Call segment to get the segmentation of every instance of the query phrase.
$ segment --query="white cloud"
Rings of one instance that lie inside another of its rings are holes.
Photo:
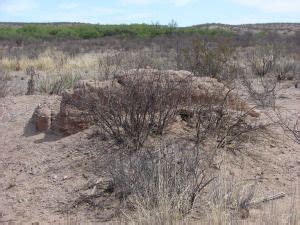
[[[230,0],[232,1],[245,6],[251,7],[264,11],[268,12],[287,13],[291,13],[296,12],[300,13],[300,0]]]
[[[37,0],[1,0],[0,5],[0,11],[8,13],[13,13],[11,14],[26,12],[31,10],[37,8],[39,4]]]
[[[143,5],[156,4],[160,3],[165,4],[169,4],[177,6],[185,6],[189,4],[195,0],[121,0],[121,4],[122,3],[126,5],[132,4],[139,5]]]

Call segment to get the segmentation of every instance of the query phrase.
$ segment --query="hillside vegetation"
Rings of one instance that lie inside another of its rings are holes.
[[[3,24],[0,28],[0,39],[15,39],[19,38],[28,39],[90,39],[110,36],[129,37],[153,37],[174,34],[197,34],[209,36],[229,36],[234,35],[234,33],[220,28],[213,29],[209,29],[193,27],[183,27],[179,28],[174,25],[152,25],[142,24],[120,25],[104,25],[82,24],[25,24],[17,26],[11,26],[8,24]]]

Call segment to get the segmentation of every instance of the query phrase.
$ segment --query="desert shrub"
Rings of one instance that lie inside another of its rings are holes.
[[[252,99],[259,105],[264,107],[269,106],[274,106],[276,98],[278,87],[278,81],[289,79],[294,79],[295,77],[297,65],[294,59],[288,56],[284,56],[284,52],[276,47],[272,45],[268,45],[264,46],[259,46],[249,51],[246,57],[246,70],[242,77],[242,84],[246,89]]]
[[[273,72],[275,68],[275,66],[279,56],[279,50],[274,47],[274,46],[270,45],[268,46],[260,46],[255,48],[251,50],[247,57],[247,61],[249,62],[251,71],[252,73],[253,74],[259,77],[263,77]]]
[[[278,61],[278,62],[275,67],[275,72],[279,81],[289,79],[287,80],[291,80],[295,78],[295,74],[297,65],[294,59],[286,57],[281,57]]]
[[[278,48],[273,45],[267,45],[265,46],[259,46],[253,49],[247,54],[246,59],[247,62],[246,65],[247,70],[243,77],[242,82],[244,86],[248,92],[251,98],[258,104],[262,106],[274,106],[275,102],[278,83],[278,81],[289,79],[295,79],[296,75],[297,64],[294,59],[288,56],[284,56],[284,51]]]
[[[40,93],[44,93],[52,95],[61,95],[64,90],[68,89],[73,88],[75,82],[81,79],[81,76],[76,74],[70,73],[62,73],[58,74],[50,74],[42,77],[38,80],[37,81],[37,89]]]
[[[286,133],[288,137],[289,137],[297,143],[300,144],[300,114],[297,114],[295,117],[287,118],[283,116],[283,112],[282,112],[279,110],[274,110],[278,121],[277,121],[278,123]]]
[[[276,97],[277,85],[277,76],[275,72],[275,69],[278,64],[278,60],[280,59],[280,53],[279,49],[271,45],[265,46],[259,46],[255,48],[250,50],[246,56],[246,70],[242,77],[242,84],[246,89],[250,97],[259,105],[264,107],[269,106],[274,106]]]
[[[257,105],[264,107],[270,106],[274,107],[277,94],[277,80],[275,77],[265,78],[259,77],[261,78],[255,79],[249,79],[249,78],[245,76],[242,80],[242,84],[243,84],[252,100],[254,100]]]
[[[33,95],[35,91],[36,87],[35,88],[36,84],[36,78],[38,75],[36,72],[34,67],[32,66],[30,66],[26,68],[26,75],[30,77],[28,81],[27,90],[26,96],[27,95]]]
[[[207,76],[222,79],[227,71],[230,66],[230,62],[233,51],[227,44],[214,44],[199,40],[192,42],[191,46],[187,48],[179,50],[179,55],[177,60],[179,69],[185,69],[193,72],[195,76]]]
[[[195,132],[194,140],[197,146],[201,146],[206,144],[207,140],[214,140],[216,143],[216,148],[219,149],[225,148],[225,149],[233,151],[239,151],[242,147],[244,142],[245,143],[247,139],[248,141],[251,134],[255,132],[258,138],[259,131],[262,131],[262,127],[260,127],[255,124],[249,124],[247,121],[247,117],[253,109],[249,109],[249,110],[245,112],[237,111],[233,111],[228,108],[227,103],[229,99],[229,94],[231,94],[232,90],[229,90],[226,94],[224,98],[212,97],[211,100],[204,104],[199,104],[194,110],[194,119],[192,120]]]
[[[121,87],[116,87],[113,82],[108,88],[100,90],[97,96],[91,104],[98,125],[104,133],[114,140],[117,144],[130,151],[137,151],[142,147],[147,138],[151,133],[162,134],[169,123],[176,115],[178,107],[186,101],[186,96],[188,88],[188,82],[178,82],[169,78],[161,73],[151,76],[148,75],[142,71],[136,70],[135,74],[129,75],[130,79],[124,82]]]
[[[123,66],[123,62],[125,57],[125,54],[122,52],[116,52],[118,53],[107,54],[104,56],[98,58],[97,73],[97,75],[96,79],[99,80],[105,80],[113,78],[118,72],[120,72]]]
[[[10,89],[9,82],[11,79],[7,72],[6,71],[0,70],[0,97],[4,97],[8,94]]]
[[[115,159],[114,167],[111,170],[117,190],[117,195],[122,198],[125,204],[134,210],[133,214],[129,211],[125,211],[126,219],[132,222],[147,224],[163,224],[183,221],[188,214],[192,211],[199,196],[205,188],[214,178],[210,173],[204,155],[194,148],[185,147],[175,144],[164,144],[154,149],[146,149],[140,151],[128,158],[120,156]]]

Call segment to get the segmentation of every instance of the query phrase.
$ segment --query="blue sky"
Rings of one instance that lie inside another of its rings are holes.
[[[72,0],[0,0],[0,21],[5,22],[81,22],[108,24],[133,23],[153,23],[168,24],[172,19],[176,21],[179,26],[183,26],[214,22],[219,23],[237,24],[250,23],[281,22],[300,22],[300,0]]]

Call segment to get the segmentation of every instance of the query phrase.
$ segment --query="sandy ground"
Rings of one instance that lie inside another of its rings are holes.
[[[63,137],[58,134],[48,133],[36,133],[35,129],[30,120],[36,106],[50,96],[20,96],[16,97],[8,97],[0,99],[0,224],[7,222],[21,222],[30,224],[34,222],[46,223],[62,221],[77,221],[85,224],[89,221],[94,222],[104,222],[111,219],[115,212],[113,206],[115,202],[110,195],[104,196],[100,199],[101,207],[81,206],[67,210],[82,193],[81,189],[88,183],[96,181],[99,177],[95,176],[95,170],[101,175],[101,167],[96,159],[97,158],[94,141],[88,137],[92,134],[89,130],[67,137]],[[285,216],[293,199],[297,202],[297,210],[300,211],[300,190],[296,193],[297,188],[300,189],[300,146],[287,137],[281,129],[275,126],[272,131],[272,137],[253,145],[248,145],[247,154],[242,155],[233,163],[229,159],[226,167],[231,175],[248,180],[258,180],[258,197],[264,197],[281,192],[287,193],[285,197],[276,201],[279,214],[277,216]],[[291,87],[283,90],[277,104],[282,111],[286,110],[286,116],[293,119],[300,110],[300,90]],[[254,221],[273,204],[269,203],[253,208],[250,212],[250,221]]]
[[[78,190],[90,182],[97,178],[93,176],[94,170],[98,168],[92,163],[96,156],[92,154],[92,147],[89,147],[87,141],[88,132],[84,132],[71,136],[62,138],[60,135],[51,133],[36,133],[34,126],[30,121],[31,117],[36,106],[49,96],[21,96],[19,97],[8,97],[0,100],[1,119],[0,128],[0,142],[1,140],[0,152],[0,221],[6,221],[33,222],[37,221],[50,222],[56,221],[60,218],[67,218],[67,209],[80,194]],[[104,221],[109,214],[105,213],[104,218],[95,210],[92,218]],[[88,214],[78,212],[76,216],[82,221],[88,221]],[[92,162],[87,165],[87,161]]]

